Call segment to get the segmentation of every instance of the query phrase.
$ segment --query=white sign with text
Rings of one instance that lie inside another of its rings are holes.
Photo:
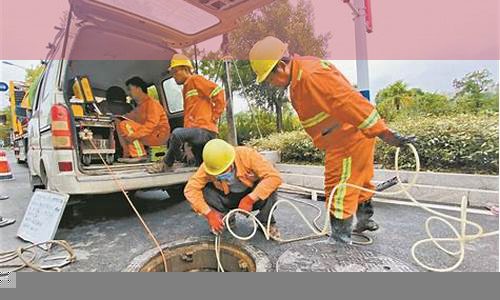
[[[35,244],[45,242],[53,239],[54,238],[65,208],[70,195],[47,191],[43,190],[37,190],[32,197],[21,224],[16,235],[24,240]]]

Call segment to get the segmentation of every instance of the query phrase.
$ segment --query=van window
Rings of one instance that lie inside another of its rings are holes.
[[[44,102],[49,96],[55,87],[55,85],[57,77],[57,71],[58,65],[57,61],[51,61],[51,62],[48,67],[46,72],[46,76],[44,80],[42,101]]]
[[[55,96],[57,87],[56,84],[58,73],[58,69],[59,61],[53,59],[48,66],[43,79],[42,88],[39,93],[42,97],[38,99],[38,109],[40,113],[40,128],[49,125],[50,121],[50,111],[52,106],[55,102]]]
[[[183,96],[182,91],[182,87],[177,84],[173,78],[163,81],[163,89],[166,97],[169,113],[175,113],[183,111],[184,107]]]
[[[43,85],[45,81],[44,79],[46,71],[44,70],[40,75],[34,82],[30,88],[30,92],[31,104],[33,112],[37,111],[39,107],[39,103],[41,102],[41,88]]]

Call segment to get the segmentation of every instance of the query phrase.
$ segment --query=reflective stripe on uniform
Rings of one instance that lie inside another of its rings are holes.
[[[219,86],[217,86],[211,93],[209,96],[210,98],[214,97],[220,93],[223,89]]]
[[[344,201],[346,193],[347,187],[345,185],[349,179],[351,175],[352,156],[347,158],[343,159],[342,166],[342,172],[340,181],[339,186],[336,190],[334,201],[334,216],[338,219],[343,219],[344,205]]]
[[[138,140],[134,140],[133,143],[134,147],[136,150],[139,157],[141,157],[145,155],[143,151],[142,152],[142,148],[140,142]]]
[[[301,81],[302,76],[303,74],[303,70],[301,69],[299,69],[297,77],[297,81]]]
[[[303,127],[306,129],[309,128],[313,127],[317,125],[327,119],[330,115],[324,112],[320,112],[322,113],[319,113],[313,117],[308,119],[301,122]]]
[[[332,65],[329,61],[323,60],[321,60],[321,64],[323,69],[330,70],[332,66]]]
[[[186,98],[194,96],[198,96],[199,95],[197,90],[195,89],[191,90],[186,93]]]
[[[380,116],[375,108],[372,113],[357,127],[360,129],[368,129],[372,127],[380,120]]]
[[[145,155],[143,151],[142,152],[142,147],[139,141],[138,140],[134,140],[132,143],[136,151],[138,156],[143,156]],[[134,133],[134,131],[130,124],[126,123],[125,125],[128,135],[130,135]]]

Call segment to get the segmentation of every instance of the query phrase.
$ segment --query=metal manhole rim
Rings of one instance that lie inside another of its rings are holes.
[[[322,242],[314,242],[316,243],[311,243],[299,245],[295,245],[282,252],[276,261],[275,272],[291,272],[286,269],[294,265],[293,260],[287,262],[287,255],[292,255],[292,260],[293,258],[294,252],[305,255],[308,254],[306,261],[300,260],[303,264],[304,262],[308,263],[311,262],[311,266],[318,266],[314,260],[315,253],[306,253],[311,249],[314,244],[319,244],[319,246],[334,247],[333,245],[327,245]],[[350,245],[348,246],[344,246],[356,251],[359,254],[365,254],[367,258],[378,258],[382,260],[387,260],[391,263],[396,263],[397,268],[392,271],[392,265],[386,269],[387,265],[380,265],[380,267],[387,271],[404,272],[419,272],[418,268],[414,265],[410,263],[375,250],[373,249],[367,249],[366,247],[354,245]],[[328,263],[330,263],[332,259],[327,259],[325,255],[322,259],[326,262],[329,261],[325,264],[325,268],[331,267]],[[339,258],[350,257],[353,253],[348,254],[346,253],[339,253]],[[302,272],[326,272],[324,271],[314,271],[313,269],[309,270],[306,269]],[[357,272],[357,271],[344,270],[339,272]],[[324,255],[326,251],[321,251],[322,255]],[[367,259],[367,263],[371,264],[370,260]],[[302,267],[297,264],[298,269]],[[319,248],[314,250],[324,250]],[[338,272],[338,270],[336,270],[332,272]],[[340,264],[339,267],[343,267]],[[305,251],[301,250],[305,249]]]
[[[256,269],[256,272],[272,272],[272,264],[268,256],[265,252],[254,246],[247,243],[242,243],[238,241],[231,241],[231,245],[241,248],[246,254],[254,260]],[[139,255],[134,257],[128,265],[122,272],[137,272],[148,262],[158,255],[159,255],[159,250],[155,247]],[[180,246],[198,243],[203,243],[214,244],[214,237],[203,236],[201,237],[193,237],[164,243],[160,245],[162,249],[166,249],[180,247]],[[226,242],[225,244],[230,244]]]

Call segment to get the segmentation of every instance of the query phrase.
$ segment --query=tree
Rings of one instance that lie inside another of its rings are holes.
[[[467,112],[478,112],[487,104],[488,92],[493,89],[494,80],[491,78],[492,74],[487,70],[485,69],[480,71],[476,71],[466,74],[463,78],[454,80],[453,85],[456,90],[455,99],[459,110]]]
[[[381,90],[377,95],[376,98],[377,103],[380,103],[386,101],[392,105],[396,111],[400,111],[404,106],[408,105],[411,100],[412,92],[408,88],[408,84],[400,80]],[[419,92],[417,89],[415,92]]]
[[[25,82],[27,86],[30,86],[42,73],[44,69],[44,67],[42,64],[38,65],[39,66],[28,68],[26,69]]]
[[[220,52],[214,55],[220,58],[226,55],[239,59],[235,63],[239,72],[232,72],[232,89],[247,95],[254,104],[260,108],[274,110],[277,116],[277,128],[279,132],[283,130],[282,111],[283,102],[287,101],[286,92],[266,85],[259,85],[255,83],[255,76],[252,71],[249,63],[246,59],[251,48],[256,42],[269,35],[275,36],[289,44],[290,53],[315,56],[323,58],[327,56],[328,41],[332,38],[330,33],[318,35],[314,31],[314,16],[311,2],[306,0],[299,0],[295,7],[288,1],[276,1],[269,5],[240,19],[236,28],[227,35]],[[215,60],[203,60],[202,67],[204,74],[225,78],[225,75]]]
[[[0,115],[4,115],[6,120],[6,122],[2,124],[0,122],[0,140],[4,141],[7,146],[9,143],[11,128],[11,118],[10,109],[11,108],[7,107],[0,111]]]
[[[437,93],[426,92],[419,88],[408,88],[408,85],[402,81],[398,81],[381,90],[376,96],[377,108],[380,114],[387,120],[391,121],[398,117],[406,117],[422,115],[440,115],[452,112],[453,108],[451,101],[449,100],[447,96]]]
[[[441,115],[446,114],[451,112],[453,108],[450,101],[447,96],[437,93],[432,93],[424,92],[421,94],[415,94],[414,97],[413,105],[411,105],[411,109],[414,114],[427,115]]]
[[[376,96],[376,101],[378,110],[381,115],[387,120],[391,120],[399,113],[405,108],[408,108],[413,101],[413,94],[417,94],[421,92],[419,89],[410,90],[405,82],[399,80],[378,92]]]

